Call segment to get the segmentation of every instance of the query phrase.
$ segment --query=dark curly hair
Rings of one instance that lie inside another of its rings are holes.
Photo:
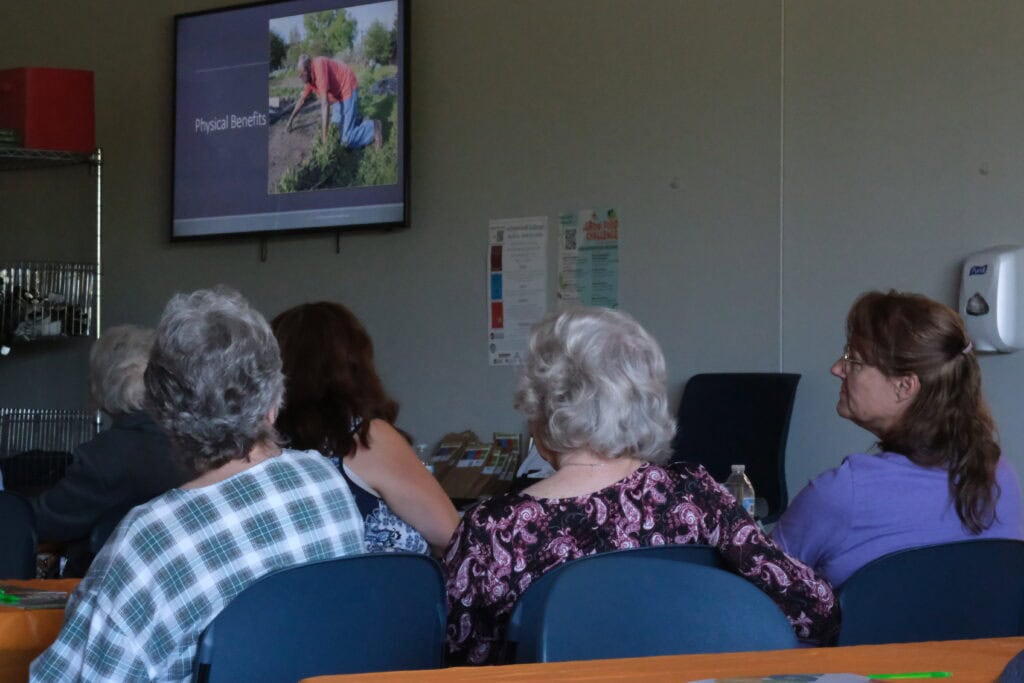
[[[295,448],[317,450],[325,455],[345,456],[354,452],[358,444],[367,447],[371,419],[381,419],[393,425],[400,407],[386,392],[375,369],[372,341],[355,315],[344,306],[331,302],[317,302],[299,305],[280,314],[272,320],[271,326],[280,346],[285,378],[285,404],[278,416],[276,426]]]
[[[921,295],[891,291],[886,293],[875,291],[864,294],[853,305],[847,317],[847,337],[850,348],[860,354],[863,360],[889,377],[914,373],[920,380],[920,390],[899,421],[886,433],[879,435],[879,447],[886,451],[900,453],[922,467],[946,467],[955,508],[965,528],[976,534],[992,525],[995,518],[995,504],[1000,492],[994,474],[1002,451],[997,441],[995,424],[981,388],[981,372],[963,322],[954,309]]]

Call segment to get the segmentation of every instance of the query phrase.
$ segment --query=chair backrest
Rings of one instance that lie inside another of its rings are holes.
[[[848,645],[983,638],[1024,635],[1024,540],[980,540],[928,546],[892,553],[867,564],[852,575],[839,590],[842,618],[839,645]]]
[[[589,560],[592,556],[587,556],[566,563],[546,573],[534,581],[516,602],[510,615],[505,638],[505,660],[512,663],[530,663],[539,661],[537,650],[537,633],[540,627],[544,603],[548,590],[559,573],[576,563]],[[712,546],[696,544],[651,546],[615,551],[602,555],[606,556],[627,553],[649,557],[661,557],[718,568],[726,568],[719,554]]]
[[[1024,649],[1015,655],[1007,664],[995,683],[1021,683],[1024,679]]]
[[[0,491],[0,578],[30,579],[36,577],[36,547],[37,541],[34,518],[31,508],[26,500],[15,494],[5,491]]]
[[[550,573],[549,583],[540,590],[539,604],[524,611],[517,627],[516,662],[551,661],[792,648],[797,645],[795,634],[780,608],[767,596],[744,579],[725,570],[663,553],[626,551],[588,556],[565,565]]]
[[[381,553],[347,557],[289,568],[262,577],[231,601],[200,635],[193,680],[211,682],[248,680],[293,681],[316,675],[436,668],[442,666],[446,617],[444,583],[439,563],[426,556],[401,553]]]
[[[756,496],[767,500],[768,510],[762,521],[769,522],[777,520],[788,504],[785,470],[785,453],[793,404],[800,375],[787,373],[706,373],[694,375],[686,384],[679,408],[677,434],[673,442],[674,460],[702,464],[717,481],[723,481],[729,476],[731,464],[744,464],[755,489]]]

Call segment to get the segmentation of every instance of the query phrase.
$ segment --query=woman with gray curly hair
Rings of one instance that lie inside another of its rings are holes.
[[[32,664],[31,680],[188,680],[191,676],[198,635],[235,596],[262,576],[278,569],[363,552],[363,524],[346,482],[330,462],[316,453],[282,450],[272,426],[283,397],[283,380],[278,346],[266,320],[236,292],[222,288],[175,295],[165,309],[144,376],[148,409],[171,439],[173,452],[191,472],[192,480],[132,510],[119,525],[68,603],[64,626],[55,644]]]
[[[233,462],[249,464],[253,460],[261,461],[280,452],[272,422],[282,404],[284,389],[278,345],[265,319],[235,291],[220,289],[199,291],[187,296],[179,295],[171,299],[164,312],[145,377],[149,411],[167,432],[179,455],[196,475],[203,476]]]
[[[622,312],[596,308],[575,308],[550,316],[534,327],[529,344],[529,353],[516,396],[516,406],[526,416],[539,451],[556,471],[549,477],[517,493],[491,498],[467,511],[445,555],[449,612],[447,638],[449,663],[481,664],[501,662],[507,619],[521,593],[539,577],[569,560],[606,551],[654,545],[695,543],[713,545],[730,568],[760,588],[780,606],[799,637],[809,642],[827,642],[838,632],[839,610],[830,586],[807,567],[783,553],[734,499],[699,466],[682,463],[666,465],[675,426],[667,405],[665,360],[657,343],[633,318]]]

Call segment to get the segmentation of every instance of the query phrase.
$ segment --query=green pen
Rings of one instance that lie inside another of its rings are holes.
[[[912,672],[884,674],[870,674],[866,677],[870,679],[882,679],[886,680],[903,679],[919,679],[942,678],[952,677],[952,673],[945,671],[934,671],[930,672]]]
[[[3,589],[0,589],[0,603],[15,604],[19,602],[19,597],[17,596],[6,593]]]

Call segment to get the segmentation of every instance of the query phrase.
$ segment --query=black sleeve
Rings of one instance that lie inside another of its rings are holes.
[[[74,458],[64,477],[52,488],[28,500],[35,514],[37,535],[40,541],[67,541],[87,536],[104,511],[110,507],[114,498],[111,494],[117,487],[115,482],[111,481],[111,472],[117,472],[103,461],[112,454],[102,452],[102,434],[95,439],[78,447],[74,453]]]

